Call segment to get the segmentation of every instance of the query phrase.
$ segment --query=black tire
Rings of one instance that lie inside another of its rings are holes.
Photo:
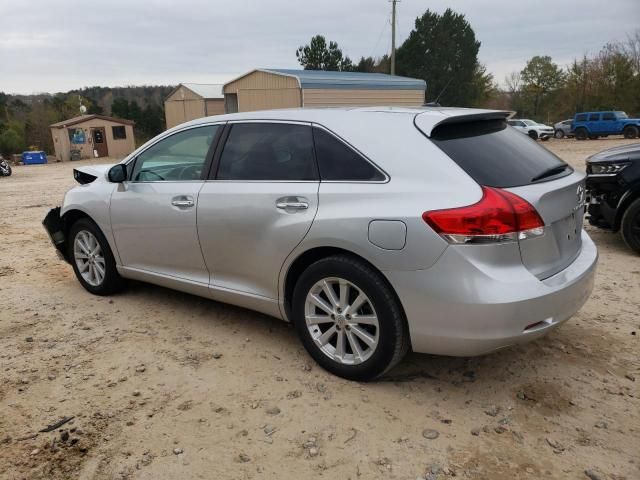
[[[621,232],[623,239],[628,246],[637,253],[640,254],[640,197],[630,204],[623,214],[621,222]]]
[[[116,263],[113,254],[107,241],[100,229],[93,221],[87,218],[81,218],[74,223],[70,229],[67,241],[67,247],[68,257],[71,263],[77,278],[84,288],[92,294],[103,296],[107,296],[122,290],[126,284],[125,280],[119,275],[116,268]],[[74,242],[77,236],[82,231],[87,231],[93,235],[99,244],[104,257],[105,265],[105,274],[102,282],[98,285],[92,285],[85,280],[80,272],[74,256]]]
[[[538,139],[538,133],[536,131],[532,130],[528,132],[528,135],[531,139],[536,140]]]
[[[639,134],[639,130],[638,127],[631,125],[632,126],[627,126],[623,131],[624,137],[628,139],[633,139],[637,138]]]
[[[377,378],[395,366],[406,354],[410,347],[407,324],[401,307],[394,293],[382,275],[362,260],[344,255],[337,255],[318,260],[311,265],[302,273],[295,286],[292,305],[293,320],[299,336],[305,348],[318,364],[331,373],[350,380],[367,381]],[[305,304],[308,294],[316,283],[323,279],[332,277],[347,280],[363,292],[369,299],[378,318],[378,343],[368,359],[361,363],[352,365],[343,364],[331,358],[316,345],[306,324],[305,315]]]
[[[586,140],[588,137],[588,131],[584,128],[579,128],[575,130],[575,136],[576,140],[581,140],[579,141]]]
[[[554,134],[554,137],[557,139],[561,139],[565,137],[565,134],[563,130],[556,130]]]

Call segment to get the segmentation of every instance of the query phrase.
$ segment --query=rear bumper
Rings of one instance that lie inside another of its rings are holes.
[[[533,340],[544,335],[574,315],[587,300],[593,288],[598,255],[596,247],[583,230],[581,253],[569,267],[553,276],[540,281],[520,263],[519,267],[510,262],[501,265],[499,261],[480,261],[468,259],[460,249],[450,247],[431,269],[408,272],[385,272],[399,296],[407,316],[413,350],[417,352],[456,356],[469,356],[485,354],[508,346]]]
[[[59,258],[68,261],[66,257],[66,245],[64,231],[64,224],[60,215],[61,207],[57,207],[50,210],[44,218],[42,223],[49,236],[52,243],[55,247]]]

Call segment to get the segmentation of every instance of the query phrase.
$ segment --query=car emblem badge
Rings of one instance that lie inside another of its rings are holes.
[[[577,192],[578,204],[580,206],[584,204],[585,202],[585,190],[583,186],[581,185],[580,184],[577,188]]]

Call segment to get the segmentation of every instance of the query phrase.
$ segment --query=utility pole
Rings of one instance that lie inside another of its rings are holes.
[[[391,75],[395,75],[395,63],[396,49],[395,45],[396,37],[396,5],[399,0],[391,0],[392,6],[392,43],[391,50],[390,71]]]

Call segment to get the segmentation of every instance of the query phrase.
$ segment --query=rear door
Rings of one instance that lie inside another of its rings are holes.
[[[319,176],[315,162],[311,125],[302,123],[276,122],[231,122],[223,138],[224,143],[215,160],[211,179],[207,181],[200,192],[198,203],[198,233],[206,263],[212,273],[212,287],[244,293],[270,299],[277,299],[278,276],[285,259],[302,240],[310,228],[318,207]]]
[[[523,264],[538,278],[546,278],[566,268],[579,254],[581,247],[581,236],[585,194],[583,173],[574,172],[568,165],[548,150],[507,128],[504,121],[498,119],[438,126],[431,133],[431,140],[461,167],[480,185],[505,189],[522,197],[535,207],[546,225],[544,235],[518,241]]]
[[[166,137],[139,154],[135,160],[129,181],[119,185],[112,195],[110,211],[112,227],[119,255],[124,266],[132,269],[150,272],[208,285],[209,276],[200,247],[196,225],[198,194],[203,185],[207,167],[220,126],[209,125],[183,130]]]
[[[588,118],[589,126],[590,133],[599,134],[604,132],[600,114],[598,113],[591,113]]]

